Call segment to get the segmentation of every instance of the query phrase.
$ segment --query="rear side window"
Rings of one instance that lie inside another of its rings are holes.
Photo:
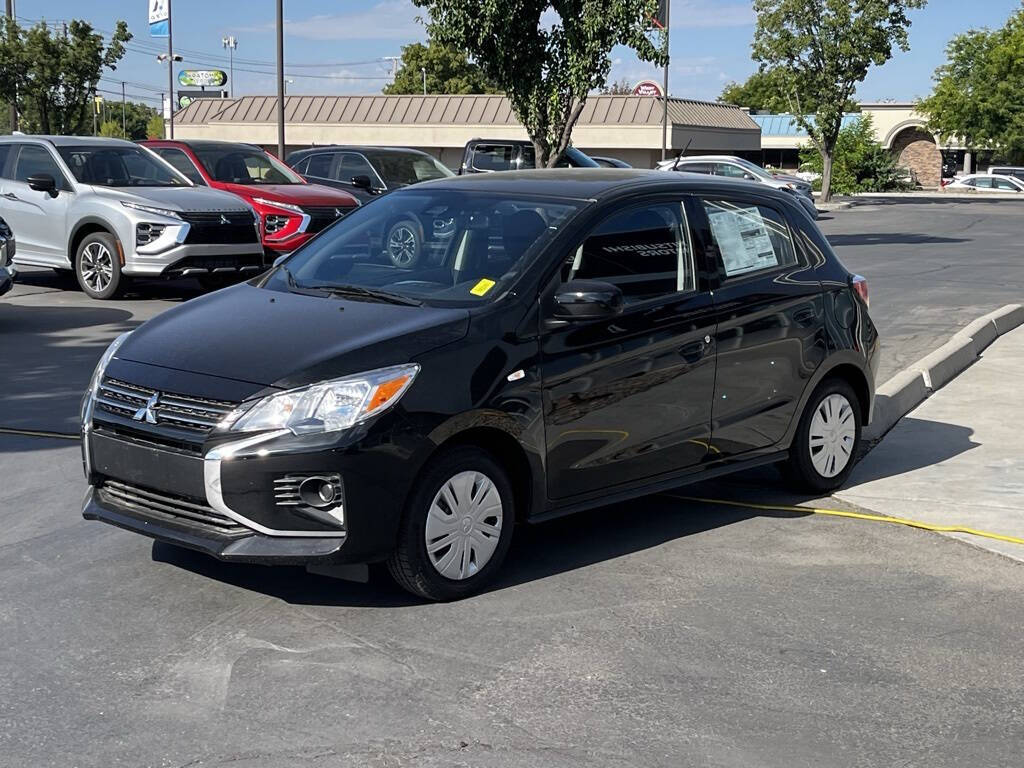
[[[733,277],[795,264],[797,259],[789,228],[781,214],[770,208],[760,205],[730,201],[709,199],[702,202],[708,217],[712,237],[719,253],[726,277]]]
[[[619,286],[627,303],[633,303],[676,293],[694,290],[696,284],[691,242],[682,204],[665,203],[631,209],[608,218],[592,232],[572,255],[563,269],[563,280],[582,279],[600,280]]]
[[[473,152],[472,168],[476,170],[483,171],[500,171],[509,170],[512,166],[514,155],[514,146],[506,144],[477,144]],[[532,167],[532,163],[528,166],[524,158],[524,167]]]
[[[707,163],[682,163],[677,166],[677,170],[685,172],[707,174],[711,174],[712,168],[711,164]]]
[[[993,184],[993,179],[984,177],[978,177],[973,180],[973,184],[970,186],[974,186],[978,188],[984,188],[988,189],[992,188]]]
[[[188,156],[180,149],[164,147],[160,147],[155,150],[160,157],[171,165],[195,184],[206,185],[205,181]]]

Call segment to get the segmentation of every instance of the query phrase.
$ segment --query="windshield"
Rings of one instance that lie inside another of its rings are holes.
[[[572,147],[568,147],[565,152],[564,158],[569,158],[573,167],[601,167],[598,163],[582,152]],[[564,160],[558,164],[558,167],[565,167],[566,164]]]
[[[533,251],[554,236],[581,207],[576,202],[532,197],[510,198],[505,196],[445,189],[430,190],[415,186],[384,196],[346,216],[284,262],[284,268],[274,271],[264,285],[270,289],[354,296],[357,290],[365,300],[388,300],[388,296],[446,306],[469,306],[492,300],[519,276]],[[378,295],[369,297],[366,289]]]
[[[367,152],[366,157],[376,168],[389,188],[404,186],[427,180],[454,176],[455,174],[431,156],[424,154],[404,154],[393,152],[376,154]]]
[[[58,146],[58,151],[79,183],[109,187],[147,186],[152,187],[192,186],[191,182],[148,150],[133,146],[128,147],[96,145],[92,146]]]
[[[296,173],[271,155],[256,148],[236,145],[224,145],[222,146],[193,146],[193,152],[213,179],[219,182],[248,185],[273,184],[303,184],[304,182]]]

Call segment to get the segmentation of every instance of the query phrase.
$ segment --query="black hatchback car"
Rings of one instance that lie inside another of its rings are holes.
[[[428,599],[453,599],[475,591],[496,575],[516,526],[778,461],[801,486],[818,493],[834,489],[847,477],[872,406],[879,339],[868,314],[866,283],[843,268],[816,227],[789,195],[733,180],[643,171],[565,169],[468,176],[420,184],[382,197],[347,216],[258,278],[173,308],[114,342],[102,357],[83,403],[83,450],[89,487],[83,515],[230,561],[319,565],[384,561],[400,585]],[[380,230],[397,215],[452,221],[443,256],[404,270],[379,257]]]

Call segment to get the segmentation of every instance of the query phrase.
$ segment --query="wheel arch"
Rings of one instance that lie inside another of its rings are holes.
[[[861,411],[862,424],[866,426],[870,422],[872,393],[863,370],[850,363],[839,363],[828,370],[821,380],[836,378],[846,381],[853,389],[858,398]]]
[[[73,270],[78,248],[84,238],[91,234],[98,232],[105,232],[113,236],[118,245],[119,257],[123,265],[124,259],[123,248],[117,235],[115,227],[105,220],[94,216],[87,216],[78,221],[68,238],[67,256],[69,264]]]

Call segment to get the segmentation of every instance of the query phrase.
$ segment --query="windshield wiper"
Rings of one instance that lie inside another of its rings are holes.
[[[320,290],[331,293],[332,295],[370,298],[394,304],[410,306],[422,306],[423,302],[417,299],[390,292],[353,285],[316,284],[299,286],[303,288],[314,290]]]

